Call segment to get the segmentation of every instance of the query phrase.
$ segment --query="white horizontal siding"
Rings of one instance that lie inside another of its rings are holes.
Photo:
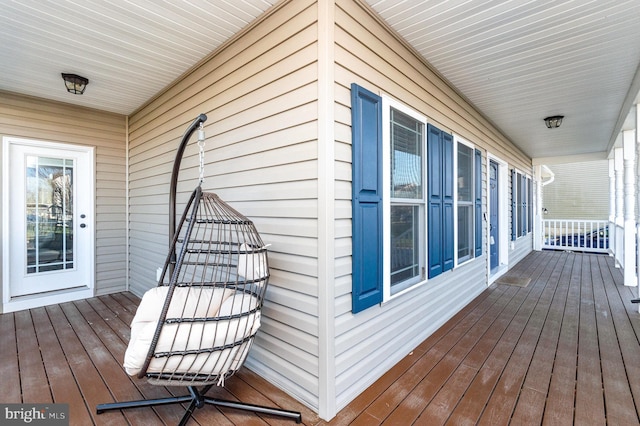
[[[126,154],[125,143],[126,125],[124,116],[4,92],[0,92],[0,136],[9,135],[29,139],[75,144],[95,147],[95,237],[95,291],[97,295],[126,290]]]
[[[357,2],[340,0],[336,9],[335,94],[336,146],[336,284],[336,392],[338,409],[342,408],[363,390],[487,287],[487,258],[486,254],[449,271],[380,306],[374,306],[354,316],[351,312],[351,149],[350,84],[357,83],[375,92],[389,96],[425,115],[429,122],[444,130],[458,135],[472,143],[485,154],[487,150],[498,153],[507,161],[520,169],[531,171],[531,161],[462,97],[436,74],[384,25]],[[486,183],[483,192],[483,203],[486,212]],[[483,161],[483,180],[486,179],[486,161]],[[510,232],[505,223],[502,232]],[[527,249],[523,246],[518,256]]]
[[[515,241],[511,241],[509,252],[509,267],[512,267],[525,257],[529,253],[532,251],[533,245],[533,233],[531,232],[525,236],[519,237]]]
[[[594,161],[564,164],[559,164],[548,166],[554,174],[554,181],[542,188],[542,202],[541,207],[545,208],[548,213],[544,215],[544,219],[575,219],[594,220],[607,219],[609,214],[609,191],[608,160]]]
[[[214,192],[240,212],[253,220],[269,250],[270,281],[263,313],[263,323],[247,363],[249,367],[313,407],[318,407],[318,174],[317,37],[316,8],[312,0],[284,3],[255,24],[240,37],[220,50],[130,117],[130,222],[131,289],[140,295],[155,284],[155,269],[163,264],[167,251],[168,196],[170,176],[176,149],[188,124],[200,113],[206,113],[209,119],[204,124],[206,136],[204,190]],[[188,195],[197,184],[199,175],[197,145],[194,138],[186,149],[181,166],[177,197],[179,214]]]

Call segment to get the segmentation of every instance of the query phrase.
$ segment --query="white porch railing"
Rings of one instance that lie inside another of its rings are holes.
[[[542,224],[543,228],[543,239],[542,248],[546,249],[567,250],[589,252],[609,253],[609,234],[610,221],[606,220],[583,220],[561,219],[544,219]]]

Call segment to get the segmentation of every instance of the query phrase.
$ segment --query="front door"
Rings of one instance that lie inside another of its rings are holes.
[[[5,221],[3,229],[3,246],[5,254],[3,261],[4,292],[8,291],[10,299],[31,296],[47,295],[60,290],[93,289],[93,247],[94,243],[93,218],[93,149],[88,147],[8,138],[4,138],[4,163],[5,201],[3,211]]]
[[[490,231],[490,269],[493,270],[499,266],[499,202],[498,172],[499,168],[498,164],[493,161],[490,161],[489,174],[490,172],[489,181],[490,190],[489,197],[489,201],[490,219],[489,223]]]

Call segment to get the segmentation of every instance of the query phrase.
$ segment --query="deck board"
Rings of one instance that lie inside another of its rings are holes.
[[[55,401],[64,401],[69,404],[70,416],[75,419],[80,423],[90,424],[92,422],[91,417],[85,405],[83,396],[77,386],[77,384],[52,325],[45,308],[38,308],[31,311],[34,324],[37,334],[38,341],[41,347],[47,350],[42,350],[43,362],[46,371],[48,383]],[[41,386],[45,387],[44,382]]]
[[[0,315],[0,359],[3,359],[0,363],[0,378],[3,388],[3,394],[2,399],[7,403],[22,403],[20,379],[20,367],[18,359],[18,351],[16,338],[15,321],[15,314]]]
[[[596,312],[598,335],[601,349],[600,356],[604,381],[605,403],[608,422],[616,424],[633,424],[638,418],[631,390],[634,386],[627,381],[627,373],[623,356],[629,342],[628,337],[624,335],[621,323],[616,326],[615,319],[619,311],[616,301],[617,294],[609,300],[604,281],[612,280],[612,275],[608,274],[609,269],[603,266],[602,260],[598,258],[601,274],[593,277],[595,301],[600,299],[601,303],[596,303]],[[618,350],[604,350],[614,347]]]
[[[479,369],[479,373],[473,381],[468,391],[453,412],[447,424],[476,424],[479,420],[489,402],[493,392],[501,378],[502,373],[510,357],[516,336],[514,328],[510,329],[512,321],[516,318],[519,312],[522,314],[529,309],[522,306],[527,298],[536,298],[540,291],[541,286],[548,281],[556,269],[559,262],[559,257],[555,256],[543,267],[531,273],[535,275],[528,288],[519,289],[514,299],[508,306],[499,322],[486,334],[492,338],[483,338],[480,344],[472,351],[472,357],[469,357]],[[487,340],[492,341],[492,346],[487,346]],[[506,332],[508,338],[502,338]]]
[[[48,403],[52,402],[51,391],[47,385],[48,383],[41,355],[40,346],[38,342],[30,311],[23,311],[15,313],[16,340],[19,357],[20,385],[22,396],[22,400],[37,403]]]
[[[317,414],[246,368],[228,380],[226,387],[211,389],[209,396],[302,411],[304,425],[460,425],[582,424],[640,425],[640,316],[637,305],[630,304],[639,289],[622,286],[622,275],[609,256],[544,251],[531,253],[507,274],[530,278],[527,287],[495,283],[465,307],[328,422],[320,420]],[[135,425],[176,424],[184,410],[176,405],[95,414],[96,403],[183,394],[181,388],[148,385],[147,381],[127,376],[121,365],[130,333],[129,326],[140,300],[130,293],[118,293],[74,302],[0,315],[0,380],[3,384],[2,402],[69,402],[72,425]],[[295,424],[289,420],[208,406],[194,413],[192,425],[280,425]]]
[[[466,335],[467,331],[474,327],[483,316],[480,310],[474,310],[472,314],[466,316],[445,334],[438,339],[433,336],[426,341],[430,348],[421,355],[409,357],[414,361],[411,367],[403,373],[401,377],[396,380],[367,408],[363,414],[381,421],[398,408],[406,396],[410,394],[436,363],[440,359],[462,338]],[[497,297],[488,297],[484,305],[489,313],[488,318],[496,315],[490,310],[496,305],[500,307],[499,300],[504,297],[509,299],[515,290],[507,290],[503,293],[496,293],[491,295]],[[392,371],[384,375],[389,379],[395,377],[395,372]]]

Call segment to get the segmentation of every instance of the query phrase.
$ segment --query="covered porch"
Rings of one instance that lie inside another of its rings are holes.
[[[335,425],[410,424],[568,424],[638,424],[640,420],[640,315],[630,301],[635,295],[634,289],[624,285],[622,273],[611,256],[553,251],[532,252],[341,411],[329,424]],[[174,424],[181,415],[176,406],[95,415],[95,405],[102,402],[168,395],[179,390],[150,386],[144,380],[130,379],[120,365],[129,336],[128,325],[140,300],[129,292],[0,315],[0,380],[3,385],[3,402],[70,402],[71,424]],[[306,425],[324,424],[315,413],[245,368],[223,388],[210,392],[217,397],[300,410]],[[197,424],[295,424],[289,421],[208,407],[197,411],[194,417]]]

